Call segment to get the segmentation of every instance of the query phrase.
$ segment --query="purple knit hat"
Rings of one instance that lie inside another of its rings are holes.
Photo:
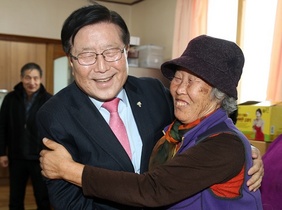
[[[186,69],[190,71],[197,76],[202,79],[213,87],[214,87],[225,93],[229,96],[235,98],[237,101],[237,86],[241,76],[244,63],[244,56],[242,50],[233,42],[208,36],[202,35],[193,39],[189,42],[187,47],[183,54],[178,58],[168,61],[162,64],[161,69],[162,72],[165,77],[171,80],[173,77],[177,69],[182,68]]]

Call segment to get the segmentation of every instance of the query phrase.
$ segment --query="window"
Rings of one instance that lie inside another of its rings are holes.
[[[270,63],[270,59],[274,26],[277,2],[277,0],[266,1],[264,0],[243,0],[245,7],[245,16],[243,20],[242,36],[243,38],[241,47],[245,55],[245,64],[239,87],[238,89],[239,95],[238,103],[251,100],[258,101],[262,101],[266,100],[266,95]],[[232,41],[236,41],[237,25],[237,14],[243,14],[237,12],[243,8],[238,8],[238,0],[209,0],[208,19],[208,23],[207,34],[213,36],[227,39]]]

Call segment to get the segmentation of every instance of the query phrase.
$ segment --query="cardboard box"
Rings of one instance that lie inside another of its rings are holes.
[[[253,140],[260,141],[271,142],[281,134],[282,134],[282,102],[277,102],[266,101],[262,102],[246,102],[238,105],[238,114],[237,121],[236,125],[238,129],[244,133],[248,139]],[[261,121],[257,117],[257,113],[259,116],[261,112]]]
[[[253,140],[249,140],[252,146],[256,147],[260,152],[262,157],[264,155],[271,143],[270,142],[258,141]]]

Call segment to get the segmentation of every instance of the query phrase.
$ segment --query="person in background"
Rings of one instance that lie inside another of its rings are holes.
[[[142,173],[147,172],[150,155],[155,144],[162,135],[163,128],[174,120],[173,105],[170,92],[159,80],[152,78],[138,78],[128,75],[128,69],[127,54],[129,47],[130,34],[124,21],[120,15],[99,4],[93,4],[74,11],[64,22],[61,34],[63,48],[69,59],[74,78],[74,82],[54,96],[38,112],[38,124],[41,138],[46,137],[52,139],[65,146],[70,152],[74,160],[84,164],[119,171]],[[136,209],[131,206],[119,204],[108,200],[85,196],[80,188],[63,180],[46,180],[52,206],[57,209]],[[117,137],[111,129],[111,115],[105,105],[116,100],[119,99],[118,112],[125,126],[129,142],[125,150]],[[262,163],[260,156],[250,173],[255,175],[250,181],[251,187],[257,187],[260,182]]]
[[[164,129],[164,135],[157,143],[150,158],[150,171],[142,174],[132,173],[121,171],[114,171],[75,162],[65,148],[56,142],[44,139],[44,144],[50,150],[42,150],[40,159],[43,175],[51,179],[63,179],[81,187],[85,196],[98,197],[131,206],[142,207],[161,207],[161,209],[173,209],[198,210],[203,209],[216,210],[220,209],[229,210],[262,210],[260,190],[249,191],[246,183],[249,178],[248,171],[252,165],[251,145],[246,137],[236,127],[228,115],[237,109],[237,86],[241,76],[244,63],[244,55],[240,48],[233,42],[208,36],[202,35],[191,40],[183,54],[178,58],[166,62],[160,67],[164,76],[171,80],[170,90],[174,103],[174,112],[176,119]]]
[[[16,85],[13,90],[4,97],[0,112],[0,165],[3,167],[9,167],[9,179],[10,187],[9,210],[20,210],[24,209],[24,201],[26,188],[29,178],[31,179],[36,203],[39,210],[50,210],[50,202],[49,202],[47,189],[45,183],[41,174],[41,170],[39,160],[39,152],[41,151],[42,147],[41,139],[39,138],[36,123],[36,114],[39,109],[52,95],[46,91],[45,87],[42,84],[42,69],[37,63],[26,63],[21,69],[20,75],[21,77],[21,82]]]

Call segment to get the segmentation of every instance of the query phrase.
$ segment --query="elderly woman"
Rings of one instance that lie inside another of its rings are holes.
[[[228,114],[236,109],[237,92],[236,88],[241,76],[244,60],[244,56],[240,48],[232,42],[203,35],[191,40],[181,57],[164,63],[161,67],[162,72],[171,82],[170,90],[174,100],[175,113],[176,119],[173,123],[165,128],[163,137],[155,147],[150,162],[150,172],[140,175],[131,173],[112,171],[75,163],[65,149],[54,142],[45,139],[44,144],[55,151],[41,151],[42,174],[49,178],[62,178],[82,187],[85,196],[94,196],[133,206],[161,207],[165,209],[175,209],[198,210],[202,209],[215,210],[239,210],[262,210],[260,191],[249,191],[246,183],[249,178],[248,171],[252,164],[251,150],[249,142],[246,138],[234,125]],[[58,156],[51,158],[51,153],[57,151]]]

